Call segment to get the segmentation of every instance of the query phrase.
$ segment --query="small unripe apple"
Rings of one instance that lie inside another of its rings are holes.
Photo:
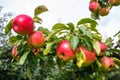
[[[99,6],[100,6],[98,2],[97,1],[93,1],[89,3],[89,10],[92,12],[97,12],[99,10]]]
[[[33,19],[29,16],[24,14],[22,14],[17,16],[13,19],[12,24],[12,29],[17,33],[23,35],[28,35],[32,33],[34,29],[34,23]]]
[[[120,0],[108,0],[108,1],[111,5],[116,6],[120,5]]]
[[[17,50],[18,46],[19,45],[15,45],[12,49],[12,54],[11,52],[12,57],[16,57],[16,56],[18,52]]]
[[[83,55],[80,57],[78,56],[79,59],[77,59],[78,61],[77,62],[77,66],[79,67],[83,67],[81,66],[85,67],[89,66],[91,64],[96,60],[96,56],[95,53],[89,50],[84,46],[82,46],[79,48],[81,53],[79,53]],[[77,55],[79,55],[78,53]]]
[[[62,41],[58,44],[56,52],[57,52],[57,56],[61,59],[65,61],[69,61],[75,57],[75,54],[71,48],[68,40],[64,40]]]
[[[104,56],[106,57],[101,58],[101,63],[104,69],[107,70],[111,70],[112,69],[114,65],[114,60],[113,62],[112,58],[108,57]]]
[[[106,7],[99,9],[98,14],[101,16],[105,16],[109,14],[110,8],[109,7]]]
[[[45,42],[45,38],[43,33],[40,31],[33,31],[35,32],[31,33],[27,40],[28,45],[32,47],[33,48],[38,48],[43,46]]]

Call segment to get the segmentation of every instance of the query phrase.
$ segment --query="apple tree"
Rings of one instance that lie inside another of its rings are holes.
[[[26,74],[30,80],[34,79],[47,80],[108,80],[114,76],[114,75],[119,74],[120,68],[120,64],[119,51],[120,53],[119,46],[119,38],[117,44],[112,43],[113,39],[109,38],[104,41],[102,40],[102,36],[96,28],[99,23],[95,20],[98,19],[100,20],[101,15],[102,16],[106,16],[109,12],[109,11],[113,6],[117,6],[120,5],[120,1],[118,0],[91,0],[89,4],[89,9],[91,12],[91,18],[85,18],[81,19],[75,24],[71,22],[65,23],[57,23],[53,25],[51,30],[49,30],[41,25],[42,24],[42,20],[39,15],[47,11],[48,11],[47,7],[43,5],[41,5],[35,8],[33,17],[31,17],[25,14],[21,14],[16,16],[15,18],[11,19],[5,28],[5,32],[7,36],[12,30],[17,34],[9,36],[9,42],[13,47],[11,52],[10,52],[13,58],[11,59],[12,63],[18,63],[18,65],[26,67]],[[114,36],[119,36],[119,32]],[[40,24],[40,26],[39,26],[35,24]],[[38,75],[35,74],[40,74]]]

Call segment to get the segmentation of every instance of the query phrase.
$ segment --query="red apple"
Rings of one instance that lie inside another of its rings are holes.
[[[89,66],[91,64],[96,60],[96,56],[94,52],[88,50],[85,46],[82,46],[79,48],[81,53],[80,54],[79,56],[79,53],[77,55],[77,66],[79,67],[83,67],[81,66],[85,67]],[[81,55],[82,53],[82,56],[80,56]]]
[[[114,65],[114,60],[113,62],[112,58],[108,57],[104,56],[106,57],[101,58],[101,63],[104,69],[107,70],[111,70],[112,69]]]
[[[108,0],[108,1],[111,5],[116,6],[120,5],[120,0]]]
[[[100,6],[98,2],[97,1],[93,1],[89,3],[89,10],[92,12],[97,12],[99,10],[99,6]]]
[[[12,49],[12,54],[11,52],[12,57],[16,57],[16,56],[18,52],[17,50],[18,46],[19,45],[15,45]]]
[[[99,10],[98,14],[101,16],[105,16],[109,14],[110,8],[108,7],[104,7],[100,9]]]
[[[57,48],[56,52],[57,50],[57,56],[61,59],[65,61],[69,61],[75,57],[75,54],[71,48],[68,40],[64,40],[62,41],[58,44]]]
[[[33,48],[38,48],[43,46],[45,42],[45,38],[43,33],[40,31],[35,31],[32,33],[31,34],[28,38],[27,41],[28,45],[32,47]]]
[[[104,52],[108,49],[107,48],[106,44],[100,41],[98,41],[94,40],[93,43],[94,52],[95,52],[97,56],[102,56],[102,55],[106,53]]]
[[[23,14],[16,16],[13,20],[12,25],[12,29],[17,33],[23,35],[28,35],[32,33],[34,29],[34,23],[33,19],[29,16],[24,14]]]
[[[100,56],[104,54],[107,48],[106,44],[102,42],[99,42],[100,50],[99,56],[100,54]]]

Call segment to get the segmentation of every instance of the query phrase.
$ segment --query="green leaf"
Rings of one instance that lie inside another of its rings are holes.
[[[26,52],[24,52],[24,53],[20,59],[20,65],[23,65],[25,61],[26,60],[28,55],[30,52],[28,51]]]
[[[91,27],[91,28],[95,28],[98,23],[96,21],[89,18],[83,18],[85,19],[80,19],[82,20],[78,21],[77,25],[86,24],[86,23],[90,23]]]
[[[28,64],[27,66],[26,73],[29,79],[30,80],[32,80],[32,73],[31,75],[30,65]]]
[[[79,26],[79,29],[84,33],[82,34],[86,35],[92,39],[92,33],[83,26]]]
[[[40,23],[42,23],[42,19],[37,16],[33,17],[34,22],[42,24]]]
[[[37,16],[42,13],[48,11],[47,7],[44,5],[39,5],[41,6],[36,7],[34,11],[34,16]]]
[[[55,24],[52,28],[52,30],[62,29],[60,28],[65,29],[70,29],[68,28],[67,27],[65,24],[61,23],[59,23]]]
[[[88,37],[84,37],[83,40],[84,40],[84,44],[85,44],[88,50],[92,50],[93,49],[92,40]]]
[[[92,37],[97,40],[100,41],[102,40],[102,36],[99,34],[96,33],[92,34]]]
[[[51,33],[47,28],[39,27],[38,30],[42,31],[45,35],[49,35]]]
[[[50,51],[51,53],[51,49],[53,45],[55,42],[49,42],[51,43],[47,43],[46,49],[43,51],[43,55],[47,55]]]
[[[22,39],[21,36],[17,35],[18,36],[11,36],[9,39],[10,44],[13,45],[17,42]]]
[[[53,36],[54,38],[56,34],[61,32],[63,30],[68,30],[68,28],[56,28],[56,30],[55,28],[51,34],[49,34],[48,38],[48,42]]]
[[[68,28],[73,31],[75,27],[73,23],[68,23],[66,24],[70,27]]]
[[[13,19],[12,18],[6,26],[5,29],[5,34],[8,35],[6,34],[10,33],[12,27],[12,23]]]
[[[73,51],[74,50],[76,49],[79,42],[79,37],[77,36],[71,36],[69,42],[70,40],[70,45]]]

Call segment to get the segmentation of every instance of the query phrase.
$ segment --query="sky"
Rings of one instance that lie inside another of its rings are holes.
[[[14,14],[14,16],[21,14],[26,14],[32,16],[33,16],[34,10],[37,6],[41,5],[45,5],[48,9],[49,11],[42,14],[39,16],[41,17],[43,21],[42,26],[47,28],[50,29],[51,29],[52,26],[59,21],[60,22],[64,23],[73,22],[74,24],[78,24],[77,23],[80,19],[90,17],[90,12],[88,8],[89,4],[89,0],[0,0],[0,5],[4,7],[2,11],[3,13],[8,12],[13,12]],[[117,32],[120,30],[120,6],[116,7],[113,7],[110,12],[109,15],[105,16],[106,17],[101,17],[101,18],[98,22],[99,25],[97,27],[98,31],[102,34],[103,38],[110,37],[111,37]]]

